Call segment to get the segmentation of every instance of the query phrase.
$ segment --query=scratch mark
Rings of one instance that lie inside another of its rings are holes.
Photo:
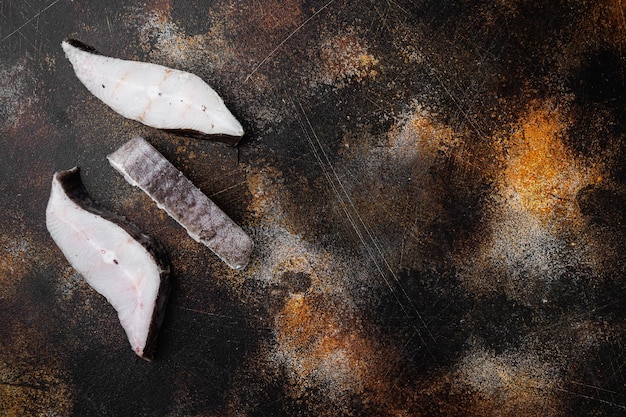
[[[110,36],[112,36],[112,28],[110,20],[108,14],[106,17],[106,22],[107,26]]]
[[[297,118],[315,157],[327,180],[338,199],[344,213],[375,266],[378,272],[393,295],[396,301],[407,318],[412,316],[410,309],[424,327],[432,340],[436,341],[428,326],[417,309],[388,262],[378,241],[360,215],[354,203],[334,168],[313,127],[300,102],[298,100],[299,113],[305,118],[306,126],[298,115]],[[385,269],[389,272],[399,288],[400,294],[388,279]],[[425,340],[417,327],[412,327],[423,342]],[[291,104],[296,107],[290,97]],[[405,300],[409,307],[402,301]]]
[[[557,390],[575,396],[585,399],[598,402],[604,404],[626,411],[626,405],[596,397],[579,393],[577,392],[562,388],[557,388]]]
[[[450,90],[433,66],[430,66],[430,69],[437,81],[452,101],[464,118],[469,124],[481,137],[486,137],[482,130],[470,116],[467,110],[464,109],[462,103]]]
[[[57,4],[60,0],[55,0],[43,9],[41,10],[36,14],[27,20],[20,26],[0,40],[0,43],[5,41],[11,37],[15,34],[21,31],[23,28],[36,19],[45,12],[52,7]]]
[[[562,319],[555,321],[549,325],[546,325],[537,329],[537,330],[528,333],[529,336],[533,336],[540,335],[551,332],[553,329],[557,329],[560,327],[568,325],[568,323],[572,323],[580,322],[594,314],[601,312],[605,309],[616,305],[623,301],[620,299],[616,299],[607,302],[595,307],[591,308],[586,311],[581,312],[571,315],[567,316]]]
[[[622,32],[626,30],[626,20],[624,11],[623,2],[620,0],[618,3],[619,10],[620,14],[620,20]],[[623,44],[622,42],[618,42],[619,53],[622,60],[624,59],[624,56],[622,48]],[[624,87],[625,83],[625,71],[622,66],[622,84]]]
[[[405,9],[395,1],[393,0],[387,0],[388,5],[389,4],[392,4],[402,11],[403,13],[408,14],[408,11]]]
[[[220,314],[202,310],[190,308],[179,306],[178,308],[181,310],[187,311],[199,314],[208,316],[215,317],[230,319],[244,319],[243,317],[239,317],[231,315]]]
[[[402,268],[404,255],[405,251],[405,247],[407,236],[409,232],[408,228],[405,228],[405,232],[403,234],[401,245],[400,255],[398,265],[399,268]],[[406,197],[406,201],[404,210],[402,216],[403,219],[408,219],[407,215],[408,211],[409,203],[408,205],[409,199],[409,195],[407,192]]]
[[[586,388],[590,388],[595,390],[602,391],[608,393],[614,394],[618,394],[618,392],[611,390],[606,389],[599,386],[592,385],[575,381],[571,381],[572,384],[575,385],[581,386]]]
[[[241,322],[245,322],[249,319],[247,317],[216,313],[187,307],[177,306],[178,309],[202,315],[222,319],[227,319],[233,321],[223,327],[239,327]],[[260,332],[273,332],[272,328],[265,326],[261,326],[257,324],[254,326],[254,330]]]
[[[376,25],[379,24],[381,28],[384,28],[391,32],[388,22],[388,20],[385,12],[379,10],[378,7],[374,6],[374,9],[378,15],[380,20],[378,22],[372,21],[372,25]]]
[[[251,72],[247,76],[244,81],[245,84],[258,70],[262,66],[292,37],[307,24],[318,15],[331,5],[335,0],[329,0],[326,4],[314,13],[293,31],[271,51],[260,63],[255,66]]]
[[[246,184],[246,181],[243,181],[215,192],[209,196],[212,198],[221,194],[228,191]]]

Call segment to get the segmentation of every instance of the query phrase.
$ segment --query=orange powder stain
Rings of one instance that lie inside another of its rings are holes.
[[[405,395],[398,386],[393,391],[394,365],[398,360],[394,352],[378,348],[371,335],[367,338],[359,319],[348,313],[342,312],[341,307],[321,296],[308,293],[293,295],[288,299],[277,319],[277,339],[279,355],[290,371],[293,396],[298,395],[297,391],[306,387],[315,387],[322,390],[331,401],[340,406],[348,400],[362,395],[374,410],[384,410],[385,415],[403,415],[404,410],[398,408],[398,404],[407,404],[402,401],[398,402],[396,398]]]
[[[420,150],[427,152],[434,156],[440,153],[445,154],[449,153],[450,149],[457,144],[458,139],[453,129],[445,125],[433,122],[432,118],[423,112],[418,111],[411,120],[409,131],[411,136],[417,137],[417,141]]]
[[[203,66],[210,62],[211,67],[222,68],[232,57],[232,50],[223,35],[223,26],[218,19],[208,32],[191,35],[186,34],[184,29],[172,20],[170,8],[156,8],[148,11],[143,17],[144,21],[140,25],[139,42],[144,51],[152,56],[154,60],[167,65],[179,67]]]
[[[367,48],[357,36],[349,34],[347,35],[339,35],[331,37],[323,41],[320,46],[321,70],[322,83],[333,84],[337,87],[342,87],[352,80],[360,82],[366,78],[375,78],[378,74],[377,68],[379,61],[373,55],[369,53]]]
[[[73,394],[70,375],[59,367],[59,361],[46,343],[46,337],[37,327],[15,318],[17,314],[26,312],[28,308],[19,312],[14,311],[10,308],[2,312],[3,337],[0,338],[0,416],[64,416],[71,415],[73,404]],[[24,300],[18,301],[10,300],[20,305]]]
[[[164,12],[168,14],[171,13],[172,6],[171,4],[171,0],[151,0],[146,3],[146,9],[151,10],[158,10],[162,12]]]
[[[419,104],[415,104],[411,111],[404,115],[399,122],[392,127],[387,134],[387,146],[381,147],[377,146],[373,147],[357,135],[346,136],[340,151],[342,156],[347,159],[354,160],[364,159],[374,165],[378,165],[380,158],[387,158],[392,163],[407,161],[411,165],[418,158],[421,166],[434,164],[436,158],[453,156],[462,143],[462,136],[451,127],[436,120],[437,115],[425,109]]]
[[[0,235],[0,268],[0,299],[4,298],[8,298],[14,293],[16,286],[26,274],[32,266],[32,262],[30,261],[29,254],[32,250],[32,246],[30,242],[26,241],[16,241],[14,236]]]
[[[250,16],[251,18],[255,16],[261,28],[269,32],[273,32],[279,30],[291,29],[305,19],[302,9],[302,3],[299,1],[283,1],[271,0],[269,1],[259,2],[254,6],[259,8]]]
[[[341,347],[347,348],[351,340],[341,329],[336,319],[328,312],[315,307],[309,296],[295,295],[288,300],[279,319],[279,325],[281,332],[278,339],[281,344],[287,345],[295,351],[303,354],[302,360],[310,365],[304,368],[311,370],[324,356]]]
[[[387,157],[397,161],[407,161],[419,158],[421,165],[432,165],[438,157],[446,157],[451,156],[461,143],[461,137],[455,130],[448,126],[435,120],[434,115],[417,103],[414,109],[404,117],[402,121],[390,129],[387,136],[388,146],[384,148],[360,148],[358,143],[344,143],[344,154],[348,150],[359,153],[354,156],[361,156],[362,154],[379,155],[381,151],[385,151]]]
[[[0,408],[5,416],[24,416],[28,415],[55,416],[71,415],[73,404],[71,386],[63,381],[59,371],[55,369],[28,369],[26,374],[23,364],[13,365],[8,365],[0,360],[0,376],[4,382],[0,386]]]
[[[473,398],[472,410],[478,415],[501,416],[534,416],[538,415],[555,417],[561,415],[562,405],[557,394],[557,388],[560,382],[558,371],[553,364],[543,362],[538,356],[531,353],[524,353],[508,352],[498,355],[478,349],[467,352],[468,356],[460,361],[454,380],[466,385],[469,389],[469,393]]]
[[[281,192],[282,188],[276,185],[282,181],[282,172],[276,168],[271,166],[267,166],[256,172],[252,173],[246,177],[246,185],[253,199],[247,208],[253,215],[256,219],[281,218],[278,214],[280,212]]]
[[[591,21],[593,26],[596,30],[600,30],[601,34],[604,38],[621,52],[626,48],[626,1],[622,0],[606,0],[602,1],[598,1],[592,9],[590,15]]]
[[[601,176],[595,165],[574,157],[562,141],[567,126],[565,118],[559,111],[546,106],[533,109],[519,121],[517,128],[508,141],[507,149],[502,153],[506,167],[504,171],[504,184],[510,203],[519,202],[523,209],[542,219],[558,217],[568,219],[572,219],[579,215],[575,200],[577,192],[585,186],[601,180]]]

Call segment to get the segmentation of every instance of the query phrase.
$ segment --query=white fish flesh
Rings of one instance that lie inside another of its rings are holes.
[[[125,60],[104,56],[98,53],[92,48],[72,39],[68,39],[62,42],[62,47],[77,76],[90,92],[118,113],[125,117],[155,128],[179,132],[201,137],[211,138],[235,145],[244,134],[242,126],[226,107],[222,99],[212,88],[196,75],[156,64]]]
[[[135,353],[146,360],[152,360],[155,351],[157,334],[162,322],[169,291],[169,264],[165,252],[159,243],[152,238],[140,232],[138,228],[121,217],[103,208],[91,199],[82,183],[78,168],[54,173],[51,192],[46,211],[46,224],[50,234],[69,262],[85,279],[90,286],[107,299],[117,312],[122,326]]]
[[[233,269],[242,269],[248,264],[254,244],[249,236],[212,201],[142,137],[137,136],[129,141],[112,154],[107,157],[111,165],[122,174],[131,185],[137,186],[150,196],[158,205],[187,230],[188,234],[195,240],[204,244]]]

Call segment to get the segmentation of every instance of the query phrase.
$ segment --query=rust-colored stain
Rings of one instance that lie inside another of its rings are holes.
[[[4,235],[0,237],[0,244],[3,250],[4,255],[0,263],[0,274],[2,277],[2,298],[9,299],[15,290],[14,282],[23,278],[30,267],[29,257],[28,255],[32,250],[32,243],[28,239],[18,240],[13,236]]]
[[[0,388],[0,395],[2,399],[2,410],[4,414],[10,416],[33,415],[44,415],[52,412],[58,415],[67,415],[71,413],[73,401],[72,394],[72,387],[65,382],[67,375],[59,375],[60,369],[46,369],[47,365],[31,358],[26,358],[10,363],[0,362],[0,374],[2,381]],[[27,337],[37,337],[37,335],[30,333]],[[9,353],[5,351],[5,356]],[[11,353],[17,356],[15,352]]]
[[[224,1],[60,2],[9,2],[0,14],[0,285],[0,415],[273,416],[616,416],[626,413],[625,363],[626,189],[626,4],[620,0],[591,2],[491,1]],[[86,187],[96,201],[127,218],[163,244],[171,259],[173,288],[154,363],[135,361],[113,309],[80,278],[53,244],[45,228],[45,210],[53,171],[80,165]],[[160,132],[121,117],[93,97],[77,80],[59,45],[68,36],[81,40],[107,55],[157,63],[196,73],[214,87],[245,128],[246,134],[237,147]],[[136,134],[143,136],[251,235],[256,244],[249,267],[234,272],[109,166],[105,157]]]
[[[185,69],[194,64],[199,65],[206,65],[208,69],[218,69],[228,65],[232,55],[229,44],[224,38],[221,25],[216,25],[204,33],[188,35],[172,17],[170,9],[156,8],[149,8],[136,20],[128,24],[138,27],[140,35],[139,40],[141,48],[153,61],[180,69]],[[208,45],[212,45],[209,49]]]
[[[345,86],[351,82],[360,82],[366,78],[374,78],[378,73],[379,60],[371,54],[361,38],[356,34],[344,34],[346,35],[332,36],[322,40],[320,45],[321,77],[320,82],[341,87]]]
[[[558,372],[548,363],[535,356],[512,353],[497,355],[487,351],[477,349],[473,353],[461,361],[457,370],[457,377],[466,385],[467,389],[473,396],[472,412],[476,415],[503,416],[516,415],[535,415],[556,416],[561,415],[561,406],[558,397],[559,377]]]
[[[361,384],[364,370],[364,364],[359,364],[359,359],[364,357],[359,351],[362,347],[362,342],[355,334],[351,334],[338,322],[338,318],[323,306],[319,309],[311,299],[316,299],[308,295],[296,294],[287,300],[285,306],[277,318],[277,346],[295,380],[293,384],[297,387],[304,383],[318,384],[322,386],[330,383],[333,387],[328,394],[340,395],[344,392],[353,392],[362,390],[357,385]]]
[[[414,386],[399,383],[397,369],[399,359],[395,350],[372,338],[366,329],[369,325],[341,306],[340,300],[308,292],[304,294],[294,294],[289,297],[276,319],[276,349],[273,354],[280,366],[285,368],[289,383],[287,392],[296,400],[305,401],[317,415],[334,415],[353,412],[359,409],[372,413],[380,413],[386,415],[403,415],[411,413]],[[405,400],[398,403],[388,401],[392,398]],[[329,400],[320,402],[320,397]]]
[[[252,200],[250,204],[249,209],[254,217],[269,219],[273,211],[281,209],[277,206],[281,200],[278,194],[279,190],[275,185],[276,182],[280,182],[282,177],[282,173],[274,167],[269,166],[247,176],[246,183],[248,189],[252,196]],[[277,221],[279,217],[274,212],[274,217]]]
[[[418,109],[410,121],[410,128],[406,134],[410,137],[415,139],[418,144],[420,150],[433,156],[442,155],[449,155],[451,148],[458,145],[458,137],[453,130],[448,126],[443,125],[434,121],[427,113],[420,109]],[[391,145],[393,148],[394,144],[392,141]]]
[[[579,216],[576,200],[577,193],[586,186],[601,183],[603,177],[599,161],[577,159],[565,145],[564,137],[567,133],[567,122],[564,115],[556,108],[550,108],[550,104],[540,105],[532,103],[528,114],[521,119],[502,150],[502,158],[505,165],[503,193],[507,194],[507,200],[514,205],[517,201],[522,209],[541,218],[558,219],[572,219]]]
[[[303,21],[303,3],[299,1],[281,1],[271,0],[258,5],[254,12],[254,19],[258,19],[261,28],[269,33],[276,32],[280,30],[293,29],[295,22]]]
[[[590,26],[593,26],[593,30],[599,32],[600,40],[606,42],[619,50],[623,50],[626,45],[626,5],[623,0],[606,0],[597,2],[591,11]]]

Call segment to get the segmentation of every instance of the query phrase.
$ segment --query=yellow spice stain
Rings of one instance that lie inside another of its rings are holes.
[[[523,209],[542,219],[557,217],[571,219],[579,215],[575,201],[577,192],[586,185],[596,182],[601,176],[594,164],[574,157],[563,141],[567,126],[565,118],[559,111],[546,106],[531,109],[527,115],[521,118],[514,132],[509,138],[503,156],[506,166],[504,173],[504,184],[509,202],[515,204],[519,203]]]

